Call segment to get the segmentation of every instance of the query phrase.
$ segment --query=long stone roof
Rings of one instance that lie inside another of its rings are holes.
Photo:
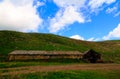
[[[16,54],[23,55],[28,55],[26,54],[33,55],[37,55],[35,54],[43,55],[47,55],[45,54],[49,55],[53,54],[51,55],[56,55],[60,54],[58,55],[66,54],[70,55],[73,54],[74,55],[79,54],[77,55],[83,54],[81,52],[77,51],[37,51],[39,50],[35,51],[31,50],[32,51],[20,50],[16,50],[8,54],[13,55],[18,55]]]

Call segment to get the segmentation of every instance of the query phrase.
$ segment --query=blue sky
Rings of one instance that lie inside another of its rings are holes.
[[[12,30],[26,32],[31,32],[46,33],[50,33],[68,37],[76,39],[91,41],[111,40],[116,39],[114,40],[120,39],[120,0],[0,0],[0,30]]]

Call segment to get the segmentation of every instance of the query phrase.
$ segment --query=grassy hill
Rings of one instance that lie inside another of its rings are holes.
[[[73,50],[77,50],[81,52],[84,52],[90,49],[93,49],[98,52],[101,53],[104,60],[111,60],[115,62],[120,63],[120,42],[119,40],[111,41],[96,42],[92,42],[77,40],[72,39],[64,37],[51,34],[34,33],[24,33],[12,31],[0,31],[0,54],[3,55],[9,55],[7,54],[14,50],[66,50],[64,51],[70,50],[68,51]]]

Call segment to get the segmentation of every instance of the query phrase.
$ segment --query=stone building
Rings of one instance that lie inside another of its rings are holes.
[[[96,63],[101,60],[101,55],[101,54],[97,52],[92,49],[91,49],[87,51],[86,51],[83,56],[83,59],[88,62],[92,63]],[[101,61],[101,62],[102,62],[103,61]]]
[[[59,59],[63,58],[70,59],[81,59],[83,56],[83,54],[78,51],[29,51],[21,50],[18,50],[14,51],[10,53],[9,54],[8,60],[10,61],[15,60],[33,60],[48,59]]]

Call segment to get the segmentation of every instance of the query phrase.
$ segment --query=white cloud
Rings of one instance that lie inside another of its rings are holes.
[[[93,13],[96,9],[97,9],[101,7],[103,4],[107,4],[108,5],[116,1],[117,0],[90,0],[88,4],[88,7],[89,5]]]
[[[85,19],[82,13],[79,11],[80,7],[82,7],[84,5],[85,1],[86,0],[61,0],[63,1],[59,0],[54,0],[54,1],[60,8],[61,9],[57,12],[55,17],[50,20],[50,24],[49,31],[53,33],[55,33],[63,29],[69,25],[74,23],[75,22],[84,23],[85,21]]]
[[[86,0],[54,0],[54,1],[58,6],[63,7],[72,6],[70,5],[79,7],[83,6]]]
[[[46,5],[45,4],[44,2],[40,2],[36,0],[37,1],[33,0],[35,1],[35,6],[33,7],[38,8],[40,6]]]
[[[103,37],[104,40],[109,40],[111,38],[120,38],[120,24],[118,24],[118,26],[110,32],[109,33],[108,35]]]
[[[94,41],[95,39],[96,38],[92,37],[87,40],[88,41]]]
[[[88,41],[100,41],[100,38],[96,38],[92,37],[88,39],[86,40]]]
[[[96,38],[92,37],[88,39],[85,39],[85,38],[81,36],[76,34],[76,35],[71,36],[70,38],[78,40],[82,40],[91,41],[100,41],[101,39],[100,38]]]
[[[50,19],[50,23],[49,32],[55,33],[59,32],[59,31],[64,29],[68,26],[74,23],[74,22],[83,23],[90,21],[91,21],[90,18],[90,14],[100,8],[103,4],[107,4],[108,5],[116,1],[117,0],[88,0],[90,1],[86,0],[52,0],[59,6],[60,10],[56,13],[55,17]]]
[[[114,15],[116,17],[120,15],[120,11],[118,12]]]
[[[22,31],[26,31],[24,32],[29,31],[37,31],[39,24],[41,24],[42,20],[43,19],[40,19],[38,15],[36,13],[36,9],[37,8],[33,7],[33,0],[5,0],[1,2],[0,3],[0,30],[11,30]]]
[[[42,20],[36,13],[36,7],[43,5],[45,5],[45,4],[41,2],[37,2],[36,6],[33,7],[33,0],[2,0],[0,3],[0,30],[9,30],[26,31],[37,31],[38,29],[39,24],[43,23],[42,22]],[[90,11],[88,10],[89,6],[92,10],[100,7],[104,4],[110,4],[116,1],[117,0],[53,0],[57,5],[58,7],[59,5],[60,10],[56,13],[55,17],[50,19],[50,24],[49,31],[53,33],[55,33],[61,30],[61,29],[65,29],[65,27],[69,26],[69,25],[74,23],[75,22],[83,23],[86,22],[86,17],[87,17],[82,10],[84,8],[86,8],[86,11]],[[117,13],[116,16],[120,15],[120,13]],[[34,0],[37,1],[39,0]],[[45,1],[47,0],[43,0]]]
[[[114,14],[114,17],[116,17],[120,15],[119,6],[119,4],[117,2],[114,7],[110,8],[109,7],[106,11],[106,13],[110,13]]]
[[[112,7],[114,8],[109,8],[105,11],[108,13],[116,12],[118,8],[117,6]]]
[[[49,31],[55,33],[62,29],[63,29],[68,25],[73,24],[75,22],[84,23],[84,18],[80,12],[77,12],[77,9],[72,6],[69,6],[65,8],[65,11],[62,11],[62,9],[56,14],[55,18],[51,19],[50,28],[49,26]]]
[[[79,35],[74,35],[69,38],[80,40],[84,40],[84,38]]]

